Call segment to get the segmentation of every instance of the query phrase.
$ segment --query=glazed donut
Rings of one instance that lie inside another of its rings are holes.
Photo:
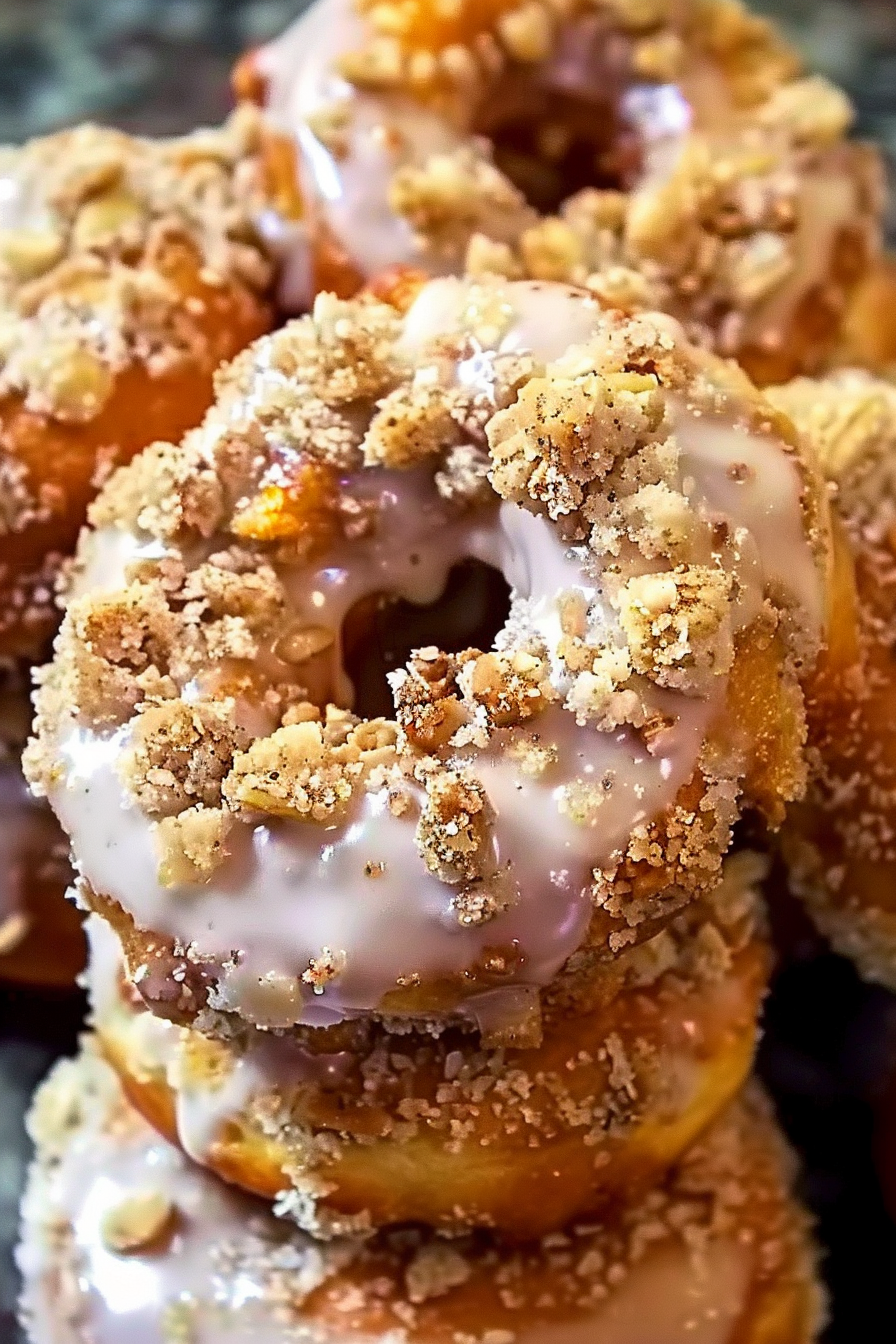
[[[729,0],[460,0],[443,10],[425,0],[320,0],[279,41],[248,57],[236,71],[236,91],[263,103],[276,127],[295,136],[310,227],[312,285],[347,295],[390,264],[407,264],[437,275],[466,270],[585,284],[619,304],[640,303],[674,314],[725,355],[735,356],[761,385],[813,369],[836,338],[845,305],[877,249],[882,198],[879,164],[872,149],[843,141],[853,114],[845,95],[822,78],[802,76],[799,60],[770,25]]]
[[[829,642],[808,692],[810,735],[815,765],[808,798],[791,811],[781,837],[794,891],[803,898],[820,929],[840,952],[852,957],[865,974],[896,989],[896,684],[893,667],[893,624],[896,613],[896,387],[863,372],[845,371],[821,381],[801,380],[769,393],[817,445],[821,466],[836,488],[834,499],[843,537]]]
[[[673,318],[606,312],[583,291],[537,283],[443,279],[424,285],[405,314],[370,297],[344,302],[321,295],[312,314],[254,345],[220,378],[218,403],[179,449],[156,445],[109,481],[83,538],[54,662],[44,671],[27,770],[71,837],[86,903],[114,923],[135,982],[154,1010],[213,1034],[240,1020],[276,1030],[370,1014],[440,1019],[457,1013],[533,1033],[540,989],[559,976],[582,980],[598,959],[656,931],[688,900],[715,885],[741,803],[764,810],[774,824],[804,784],[802,676],[812,665],[823,628],[828,553],[824,494],[789,422],[771,409],[737,368],[691,346]],[[423,647],[391,680],[396,720],[363,718],[335,706],[351,698],[340,656],[342,626],[362,602],[383,594],[423,603],[436,599],[453,564],[468,556],[492,564],[515,590],[510,613],[490,652]]]
[[[820,1323],[821,1301],[805,1216],[789,1195],[793,1163],[761,1097],[752,1092],[689,1153],[672,1179],[641,1202],[633,1201],[608,1226],[573,1229],[526,1248],[498,1248],[483,1234],[448,1241],[423,1230],[405,1229],[369,1240],[314,1241],[192,1166],[129,1109],[109,1068],[90,1054],[57,1065],[36,1098],[29,1124],[38,1149],[24,1203],[24,1228],[17,1258],[24,1277],[23,1322],[31,1344],[115,1344],[123,1338],[154,1344],[188,1337],[192,1344],[282,1344],[299,1339],[321,1344],[452,1344],[459,1340],[551,1344],[812,1344]]]
[[[273,324],[269,301],[274,272],[273,253],[261,233],[265,141],[259,116],[245,108],[222,128],[167,141],[143,140],[86,125],[0,152],[0,471],[3,501],[0,513],[0,657],[41,655],[58,618],[53,598],[55,576],[62,558],[71,554],[90,499],[111,469],[157,438],[176,438],[199,421],[212,398],[213,371]]]
[[[896,256],[883,256],[856,291],[845,320],[841,343],[836,355],[835,363],[844,368],[864,369],[892,378],[896,377]]]
[[[487,1225],[516,1240],[536,1237],[654,1183],[737,1094],[750,1070],[769,959],[751,883],[764,873],[764,860],[746,853],[731,859],[722,886],[653,939],[616,959],[616,992],[607,985],[574,1005],[546,1003],[541,1045],[524,1049],[489,1049],[470,1031],[392,1033],[368,1021],[305,1030],[298,1039],[254,1031],[238,1042],[213,1041],[149,1013],[123,974],[120,949],[107,923],[92,915],[88,922],[93,1023],[102,1052],[120,1074],[127,1096],[147,1120],[201,1164],[248,1190],[275,1199],[307,1230],[318,1234],[413,1221],[450,1230]]]

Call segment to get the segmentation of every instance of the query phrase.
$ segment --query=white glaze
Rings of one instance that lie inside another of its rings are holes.
[[[490,949],[512,954],[511,987],[548,984],[586,936],[592,868],[608,866],[624,849],[634,825],[660,815],[692,775],[711,720],[724,700],[722,676],[705,698],[648,688],[646,698],[672,725],[646,749],[633,729],[599,733],[556,705],[537,717],[530,732],[556,749],[556,761],[540,778],[529,778],[505,752],[507,732],[497,733],[486,750],[465,748],[460,759],[484,785],[494,812],[493,860],[511,905],[480,927],[460,926],[452,908],[457,889],[426,872],[414,837],[424,792],[414,784],[407,813],[394,817],[384,789],[356,799],[346,820],[328,828],[302,820],[236,824],[228,841],[231,853],[205,885],[161,888],[152,824],[128,799],[114,767],[129,739],[128,725],[109,737],[75,725],[58,742],[61,773],[50,800],[71,837],[81,870],[94,889],[118,900],[140,925],[168,936],[222,967],[216,1002],[262,1025],[285,1027],[298,1020],[323,1023],[376,1008],[388,991],[409,976],[428,983],[470,971]],[[438,598],[453,564],[469,556],[499,567],[514,590],[512,622],[548,648],[554,688],[561,701],[570,689],[568,674],[557,656],[560,595],[571,588],[583,593],[592,629],[611,643],[618,633],[614,612],[602,598],[594,561],[581,548],[565,550],[553,525],[510,503],[457,516],[440,498],[427,468],[401,472],[370,468],[343,482],[343,490],[378,506],[374,533],[336,547],[308,568],[281,572],[299,623],[321,625],[335,632],[330,665],[316,668],[317,688],[340,700],[349,697],[339,646],[343,621],[354,603],[383,593],[424,604]],[[726,419],[698,418],[675,402],[671,407],[680,450],[680,485],[696,511],[695,558],[720,559],[738,578],[731,633],[754,619],[767,592],[792,605],[795,621],[817,631],[821,618],[821,584],[803,528],[799,464],[777,442],[734,429]],[[460,361],[447,376],[471,381],[487,400],[492,394],[494,353],[527,348],[544,361],[587,339],[601,316],[596,304],[572,290],[524,282],[510,285],[488,307],[493,343]],[[469,281],[439,280],[425,289],[407,315],[402,347],[415,364],[434,333],[482,330],[482,291]],[[151,546],[112,529],[97,534],[89,545],[79,588],[117,586],[128,561]],[[346,967],[319,997],[295,982],[324,948],[345,954]],[[585,822],[567,816],[568,789],[577,782],[603,785],[602,803]],[[718,522],[725,521],[728,541],[718,541]],[[267,732],[273,725],[258,721],[252,731]]]
[[[350,1242],[320,1243],[275,1221],[261,1206],[202,1173],[131,1113],[123,1124],[113,1080],[100,1061],[92,1061],[92,1077],[80,1079],[86,1114],[52,1165],[34,1168],[24,1204],[24,1237],[16,1255],[25,1282],[24,1305],[31,1344],[170,1344],[176,1324],[189,1327],[190,1344],[427,1344],[432,1336],[412,1327],[374,1338],[321,1325],[303,1306],[314,1289],[360,1254]],[[698,1255],[667,1235],[653,1242],[587,1318],[538,1325],[527,1316],[515,1324],[514,1344],[729,1344],[749,1288],[753,1253],[735,1231],[723,1237],[711,1236]],[[120,1255],[109,1249],[103,1238],[104,1218],[129,1196],[149,1191],[164,1195],[178,1211],[176,1229],[168,1248]],[[602,1234],[595,1234],[594,1250],[604,1251]]]

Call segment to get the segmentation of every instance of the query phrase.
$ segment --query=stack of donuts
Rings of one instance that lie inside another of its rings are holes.
[[[33,731],[22,762],[37,808],[51,809],[70,844],[73,904],[86,919],[91,1035],[39,1090],[29,1124],[37,1150],[23,1206],[22,1319],[31,1344],[225,1344],[811,1344],[825,1317],[809,1220],[793,1196],[794,1163],[751,1068],[773,957],[761,888],[774,850],[822,930],[868,974],[896,987],[896,759],[890,641],[896,598],[896,345],[878,320],[893,273],[880,257],[881,176],[874,150],[847,139],[851,108],[837,88],[806,74],[777,32],[730,0],[321,0],[278,42],[243,59],[234,76],[240,107],[223,128],[159,144],[87,127],[7,152],[0,167],[3,651],[16,678],[36,663]],[[10,919],[23,930],[37,910],[37,886],[25,880]],[[47,979],[68,974],[46,940]]]

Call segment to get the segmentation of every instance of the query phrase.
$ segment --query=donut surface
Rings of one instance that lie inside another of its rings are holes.
[[[315,1242],[201,1172],[153,1133],[125,1103],[110,1069],[89,1054],[57,1066],[38,1096],[29,1123],[38,1148],[24,1204],[24,1233],[18,1256],[25,1282],[23,1317],[31,1344],[163,1344],[186,1335],[193,1344],[285,1344],[299,1339],[314,1344],[452,1344],[460,1339],[489,1344],[500,1339],[522,1344],[811,1344],[819,1323],[819,1297],[805,1217],[790,1199],[791,1160],[760,1096],[751,1095],[694,1148],[671,1180],[643,1202],[633,1201],[611,1225],[571,1230],[524,1249],[498,1249],[484,1236],[447,1240],[409,1229],[370,1240]]]
[[[200,420],[211,399],[214,369],[271,326],[272,256],[255,223],[262,191],[264,139],[257,114],[244,110],[221,129],[165,141],[144,140],[88,125],[0,151],[0,466],[3,502],[0,512],[0,655],[35,657],[58,621],[52,590],[61,560],[71,554],[89,502],[108,473],[156,438],[176,438]]]
[[[896,676],[893,661],[896,609],[896,386],[865,373],[845,371],[820,381],[801,380],[769,393],[817,445],[820,464],[836,489],[834,505],[844,536],[830,637],[808,694],[810,737],[815,765],[807,799],[791,811],[781,836],[793,886],[836,949],[852,957],[865,974],[896,990]]]
[[[752,882],[762,874],[763,860],[745,853],[730,861],[722,886],[653,939],[616,960],[617,988],[605,984],[586,1002],[546,1004],[541,1044],[524,1049],[486,1048],[475,1031],[391,1032],[369,1021],[304,1031],[298,1039],[255,1031],[230,1044],[209,1039],[149,1013],[122,972],[121,951],[109,926],[94,915],[89,920],[92,1019],[102,1051],[119,1073],[128,1096],[146,1118],[202,1165],[249,1191],[274,1198],[309,1232],[413,1221],[452,1230],[486,1225],[517,1241],[544,1234],[653,1183],[736,1095],[750,1070],[769,959]]]
[[[424,287],[405,314],[370,297],[346,303],[322,295],[313,315],[256,344],[220,379],[218,404],[179,449],[157,445],[113,478],[92,511],[94,530],[83,537],[54,663],[45,671],[28,770],[71,836],[87,903],[113,921],[136,983],[155,1009],[214,1033],[228,1013],[260,1026],[323,1025],[358,1014],[499,1016],[527,1031],[542,987],[653,933],[687,901],[716,884],[741,804],[761,808],[774,825],[804,785],[802,676],[812,665],[823,627],[827,565],[826,504],[789,421],[775,413],[739,371],[690,345],[673,319],[608,313],[583,292],[544,284],[437,280]],[[335,706],[351,700],[342,660],[343,628],[362,602],[384,595],[423,604],[438,597],[453,564],[470,556],[495,566],[513,589],[510,613],[491,651],[423,648],[391,679],[395,719],[365,719]]]
[[[836,338],[845,304],[877,248],[882,195],[878,162],[871,148],[844,142],[853,114],[845,95],[822,78],[803,76],[798,59],[770,25],[729,0],[461,0],[443,12],[423,0],[320,0],[281,39],[245,62],[236,79],[238,91],[261,99],[276,124],[296,137],[312,242],[311,286],[348,294],[381,269],[401,262],[438,274],[468,270],[592,285],[614,303],[642,303],[679,316],[724,354],[736,356],[759,382],[780,381],[814,367]]]

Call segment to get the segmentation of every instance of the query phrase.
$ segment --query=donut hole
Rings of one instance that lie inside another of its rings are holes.
[[[628,41],[597,19],[576,24],[560,36],[557,50],[549,60],[536,67],[513,65],[507,69],[474,118],[473,132],[490,140],[495,163],[540,214],[555,214],[567,198],[586,188],[629,191],[643,168],[642,138],[629,111],[631,79]]]
[[[353,711],[364,717],[393,716],[394,705],[386,674],[406,664],[414,650],[434,645],[443,649],[490,648],[510,611],[510,589],[500,572],[475,560],[466,560],[451,569],[443,595],[434,603],[424,606],[380,596],[357,603],[345,621],[343,654],[345,669],[354,686]]]

